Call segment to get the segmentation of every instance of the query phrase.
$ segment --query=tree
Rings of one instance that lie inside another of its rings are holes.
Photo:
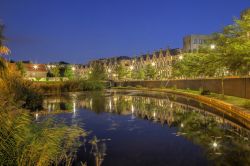
[[[66,70],[65,68],[64,76],[68,78],[69,79],[73,79],[74,75],[74,70],[73,72],[72,67],[67,65]]]
[[[214,52],[218,53],[223,64],[229,71],[236,75],[245,75],[249,74],[250,70],[250,16],[250,12],[248,12],[243,15],[241,19],[235,19],[233,25],[229,25],[224,28],[222,32],[217,34],[215,39],[214,42],[216,44],[216,48]]]
[[[54,77],[60,77],[60,71],[59,67],[55,66],[53,68],[52,66],[51,73],[52,73]]]
[[[91,80],[96,80],[98,81],[107,79],[107,75],[105,71],[105,69],[103,65],[99,63],[95,63],[94,65],[93,63],[92,69],[90,73],[89,78]]]
[[[20,72],[23,77],[26,73],[26,71],[22,62],[20,61],[18,62],[16,62],[17,70],[20,71]]]
[[[0,24],[0,55],[8,55],[10,52],[9,48],[4,45],[4,42],[6,39],[3,34],[4,29],[4,25]]]
[[[132,78],[134,79],[138,79],[141,80],[145,79],[145,73],[143,68],[139,68],[138,70],[133,70],[132,74]]]
[[[3,34],[4,26],[5,25],[0,24],[0,56],[3,55],[8,55],[10,53],[10,49],[9,51],[8,47],[4,46],[4,44],[5,38]],[[7,64],[5,59],[1,57],[0,58],[0,77],[2,77],[6,74],[7,68]]]
[[[149,65],[146,65],[145,70],[145,75],[147,79],[155,79],[156,78],[156,74],[157,74],[156,70],[151,64],[147,64]]]
[[[117,72],[118,78],[119,80],[126,79],[127,78],[129,74],[129,70],[122,64],[118,64],[120,65],[117,65],[116,70],[116,74]]]

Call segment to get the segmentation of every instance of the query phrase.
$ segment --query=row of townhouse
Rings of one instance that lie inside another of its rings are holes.
[[[130,57],[124,56],[108,58],[100,59],[92,61],[91,61],[86,65],[80,66],[82,67],[77,68],[78,72],[82,73],[81,76],[87,78],[96,63],[100,64],[104,67],[105,71],[108,75],[109,80],[110,79],[117,79],[117,65],[121,65],[129,70],[134,72],[138,72],[139,70],[144,69],[148,65],[150,65],[155,68],[157,72],[156,74],[156,78],[162,79],[166,79],[170,77],[172,73],[172,66],[175,61],[182,56],[182,52],[181,49],[168,49],[164,50],[155,51],[155,52],[151,54],[147,54],[134,57]]]

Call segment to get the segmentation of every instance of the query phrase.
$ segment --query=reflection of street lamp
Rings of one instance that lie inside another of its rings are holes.
[[[218,147],[218,144],[215,142],[213,142],[213,147],[216,148]]]
[[[35,115],[36,120],[38,120],[38,116],[39,116],[37,112]]]
[[[132,104],[131,108],[131,112],[134,113],[134,106]]]
[[[211,44],[210,47],[212,50],[215,49],[216,45],[215,47],[215,44]]]

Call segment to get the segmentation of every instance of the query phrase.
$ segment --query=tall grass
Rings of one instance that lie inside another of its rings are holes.
[[[51,119],[43,123],[36,123],[32,122],[32,118],[26,111],[14,108],[4,105],[3,107],[1,104],[0,111],[1,111],[0,116],[1,129],[0,140],[0,165],[17,165],[24,166],[35,165],[39,165],[43,166],[55,164],[55,165],[62,164],[69,165],[74,159],[75,154],[77,149],[81,144],[80,140],[79,140],[81,136],[86,136],[86,133],[82,129],[73,126],[69,127],[61,125],[56,125]]]
[[[31,166],[36,165],[40,166],[53,165],[71,165],[74,159],[77,149],[81,144],[80,138],[86,136],[86,132],[82,129],[75,126],[70,126],[70,127],[54,123],[53,120],[49,120],[39,123],[34,122],[29,110],[35,110],[41,108],[42,96],[36,88],[31,82],[23,80],[14,68],[12,71],[10,67],[4,67],[1,71],[2,75],[0,75],[0,149],[0,165],[10,165]],[[3,66],[8,66],[5,61]]]
[[[104,83],[99,81],[79,80],[70,80],[72,81],[58,82],[38,83],[36,83],[36,86],[43,92],[47,93],[64,92],[84,91],[86,91],[100,90],[104,89]]]

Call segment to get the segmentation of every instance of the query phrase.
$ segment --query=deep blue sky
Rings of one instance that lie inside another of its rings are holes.
[[[9,39],[7,44],[11,48],[12,52],[11,58],[18,60],[29,60],[42,63],[46,62],[63,60],[73,63],[85,63],[92,59],[115,56],[132,56],[162,48],[172,47],[170,48],[182,47],[182,36],[189,34],[207,34],[221,30],[223,26],[231,24],[234,16],[239,17],[240,12],[244,9],[250,6],[250,0],[0,0],[0,19],[6,26],[6,35]]]

